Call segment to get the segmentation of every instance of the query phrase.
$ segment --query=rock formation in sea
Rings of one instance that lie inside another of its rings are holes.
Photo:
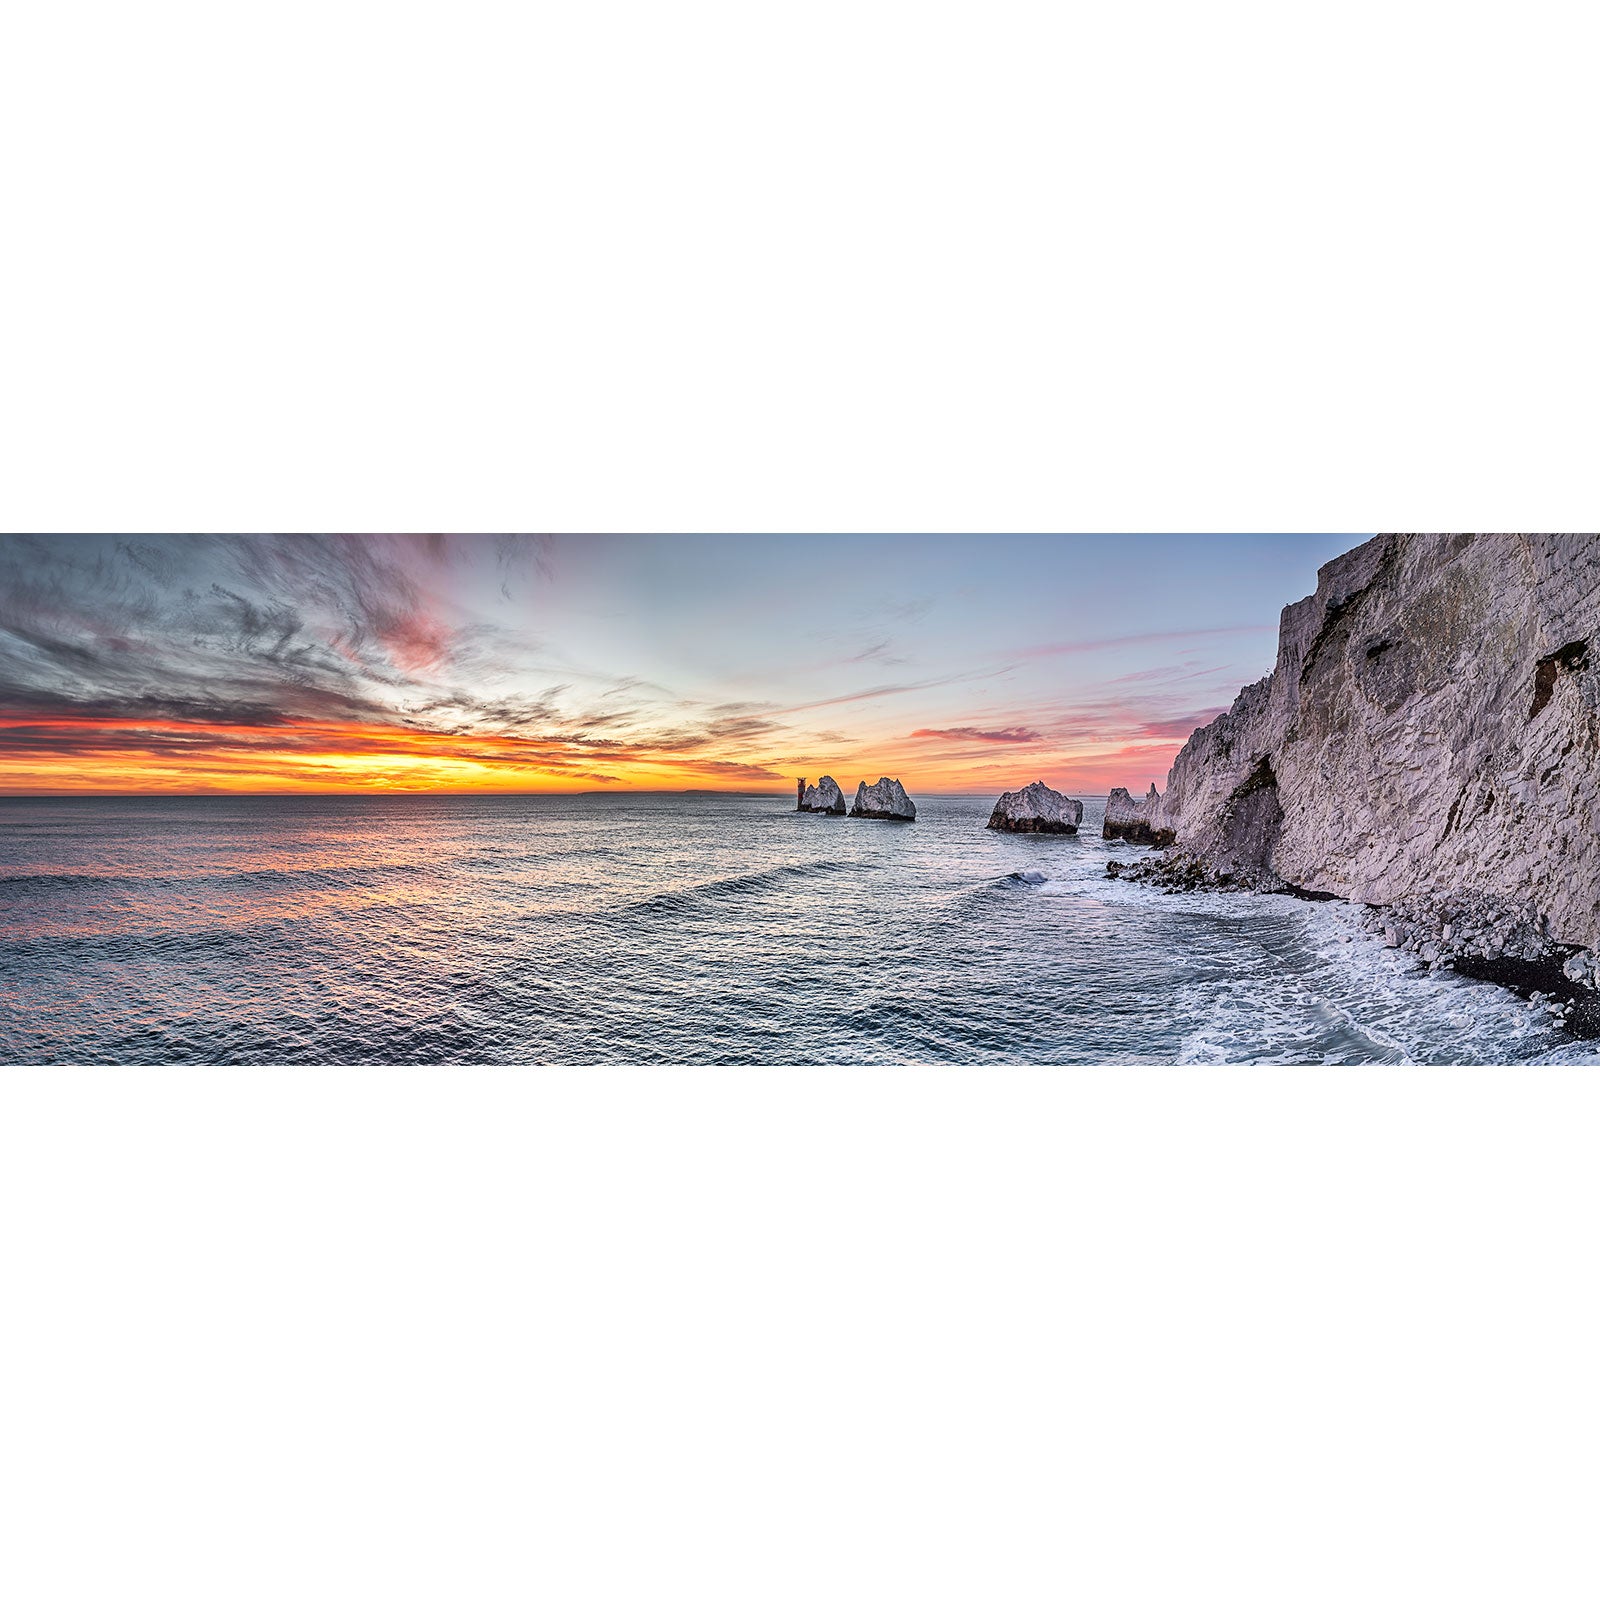
[[[859,783],[854,803],[850,811],[851,816],[886,820],[915,821],[916,808],[898,780],[881,776],[876,783],[869,786],[863,781]]]
[[[846,802],[841,789],[832,777],[824,775],[815,786],[807,784],[803,779],[798,781],[797,796],[797,810],[815,812],[841,816],[846,814]]]
[[[1082,801],[1065,797],[1039,780],[1020,790],[1005,792],[997,802],[987,825],[991,828],[1014,832],[1075,833],[1082,818]]]
[[[1535,927],[1546,953],[1589,949],[1600,943],[1600,535],[1486,534],[1382,534],[1322,567],[1315,594],[1283,610],[1275,670],[1241,691],[1230,710],[1189,737],[1147,821],[1176,840],[1158,871],[1170,882],[1228,882],[1353,900],[1386,910],[1398,946],[1411,936],[1419,956],[1493,960],[1497,948],[1530,946],[1525,930]],[[1594,975],[1593,960],[1574,969]]]
[[[1152,821],[1160,797],[1154,783],[1143,800],[1134,801],[1127,790],[1121,787],[1113,788],[1107,798],[1102,833],[1105,840],[1121,839],[1131,842],[1163,847],[1173,842],[1172,830],[1154,827]]]

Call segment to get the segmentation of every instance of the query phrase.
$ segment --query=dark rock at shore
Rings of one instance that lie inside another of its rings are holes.
[[[1565,975],[1559,951],[1535,961],[1512,957],[1456,957],[1449,965],[1463,977],[1498,984],[1537,1004],[1545,1004],[1553,1016],[1558,1013],[1563,1027],[1579,1039],[1600,1039],[1600,992],[1585,984],[1574,982]]]
[[[1254,890],[1279,891],[1285,887],[1277,882],[1267,884],[1223,870],[1215,870],[1201,858],[1179,851],[1170,851],[1127,861],[1110,861],[1106,869],[1107,877],[1147,883],[1171,893],[1206,890],[1225,892],[1242,892]]]

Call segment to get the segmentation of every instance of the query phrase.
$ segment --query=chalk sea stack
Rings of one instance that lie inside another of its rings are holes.
[[[833,778],[825,775],[814,785],[809,785],[802,778],[797,785],[797,811],[803,811],[842,816],[846,814],[846,802],[841,789]]]
[[[1107,840],[1121,839],[1130,842],[1162,847],[1172,843],[1175,837],[1170,829],[1155,827],[1152,820],[1160,799],[1156,786],[1153,782],[1148,793],[1142,800],[1134,801],[1126,788],[1113,788],[1107,798],[1101,837]]]
[[[864,781],[860,782],[850,816],[908,822],[915,820],[916,808],[898,780],[881,776],[877,783],[869,786]]]
[[[1039,780],[1018,791],[1008,791],[999,798],[987,824],[988,828],[1017,832],[1075,834],[1082,819],[1082,801],[1065,797]]]
[[[1552,953],[1600,945],[1600,538],[1592,534],[1416,534],[1382,534],[1320,568],[1315,594],[1284,609],[1273,673],[1242,690],[1227,713],[1194,732],[1180,752],[1147,821],[1175,838],[1162,871],[1358,901],[1381,909],[1398,948],[1413,944],[1431,958],[1497,956],[1535,925]]]

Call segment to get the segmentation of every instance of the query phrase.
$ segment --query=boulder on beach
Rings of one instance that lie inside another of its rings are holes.
[[[1134,801],[1126,788],[1113,788],[1107,798],[1101,837],[1107,840],[1121,839],[1129,842],[1163,847],[1175,841],[1172,829],[1158,827],[1155,820],[1160,797],[1153,782],[1148,793],[1142,800]]]
[[[997,801],[987,826],[1002,831],[1075,834],[1082,819],[1082,801],[1065,797],[1038,780],[1018,791],[1007,791]]]
[[[846,801],[840,788],[832,777],[824,775],[816,785],[809,785],[802,779],[797,782],[797,810],[842,816],[846,814]]]
[[[859,783],[855,800],[850,812],[850,816],[909,822],[915,820],[916,808],[897,779],[881,777],[876,783],[869,786],[864,780]]]

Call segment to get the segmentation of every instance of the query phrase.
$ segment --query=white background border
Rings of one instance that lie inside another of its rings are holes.
[[[1595,1593],[1597,1095],[1593,1071],[833,1071],[747,1073],[14,1071],[0,1076],[0,1588],[9,1596],[1113,1596],[1586,1595]],[[56,4],[8,6],[0,35],[0,524],[8,528],[1343,528],[1597,525],[1596,40],[1592,7],[1542,4],[753,5]]]
[[[1549,3],[994,3],[817,0],[803,9],[735,0],[589,4],[417,3],[23,0],[0,23],[1,526],[63,529],[1303,529],[1595,527],[1600,338],[1593,152],[1600,143],[1595,10]]]
[[[1592,1070],[1362,1069],[847,1070],[818,1067],[772,1071],[30,1070],[7,1076],[0,1136],[3,1575],[7,1594],[629,1596],[1295,1595],[1592,1596],[1600,1346],[1591,1232],[1600,1204],[1594,1137],[1600,1085]]]

